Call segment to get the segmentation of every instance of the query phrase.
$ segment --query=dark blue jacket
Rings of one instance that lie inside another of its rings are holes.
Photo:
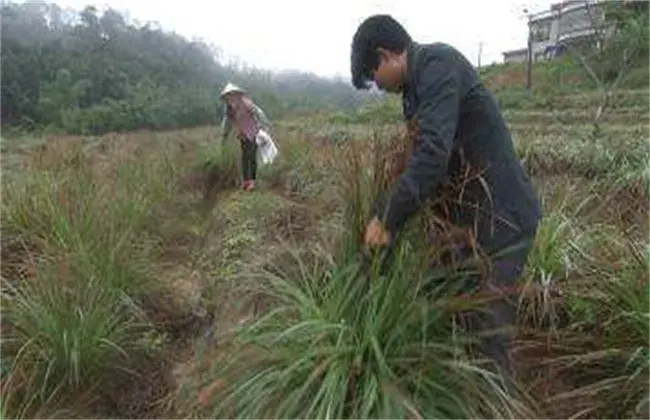
[[[533,186],[515,151],[510,133],[500,112],[496,99],[481,82],[474,68],[461,53],[449,45],[438,43],[423,45],[414,43],[407,50],[408,75],[403,95],[404,115],[406,119],[417,118],[420,134],[407,167],[394,184],[390,195],[375,205],[376,214],[391,232],[397,233],[409,217],[415,213],[426,199],[432,197],[441,181],[459,179],[469,166],[479,176],[465,186],[459,201],[455,204],[452,218],[455,225],[475,229],[474,234],[479,244],[486,250],[495,250],[508,246],[521,239],[529,239],[534,236],[541,216],[540,204]]]

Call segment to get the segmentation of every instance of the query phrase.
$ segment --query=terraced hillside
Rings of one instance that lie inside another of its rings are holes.
[[[381,152],[400,146],[401,126],[379,117],[391,114],[390,106],[358,116],[319,116],[278,122],[275,128],[282,156],[272,167],[263,168],[261,188],[253,193],[237,191],[237,151],[215,149],[215,127],[162,133],[144,132],[94,137],[56,137],[2,140],[2,412],[5,417],[63,416],[78,417],[434,417],[648,417],[648,133],[648,97],[646,89],[619,92],[608,111],[595,126],[592,119],[600,97],[594,93],[525,98],[500,97],[522,159],[543,197],[544,219],[520,289],[518,334],[512,349],[522,395],[507,397],[499,392],[492,377],[462,344],[466,337],[455,321],[473,302],[455,299],[448,293],[458,270],[440,265],[432,271],[420,269],[444,244],[429,245],[426,256],[417,251],[424,216],[414,221],[392,267],[384,274],[358,263],[356,242],[375,192],[371,182],[383,162]],[[436,286],[427,299],[420,292],[434,281]]]

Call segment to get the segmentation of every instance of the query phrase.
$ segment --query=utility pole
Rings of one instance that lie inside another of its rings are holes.
[[[479,70],[481,67],[481,59],[483,47],[483,42],[479,42],[478,57],[478,61],[477,59],[478,65]]]
[[[525,8],[524,12],[527,14],[528,20],[528,32],[527,55],[527,68],[526,87],[528,91],[532,91],[532,74],[533,52],[533,43],[532,20],[532,15]]]

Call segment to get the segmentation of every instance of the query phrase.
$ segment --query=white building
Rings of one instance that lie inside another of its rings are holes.
[[[587,41],[595,42],[603,37],[611,35],[611,30],[606,28],[604,16],[603,1],[593,0],[570,0],[553,4],[549,10],[529,16],[529,21],[532,37],[532,55],[534,61],[551,58],[562,53],[566,47]],[[503,52],[504,62],[519,62],[526,61],[528,56],[527,48],[520,49]]]

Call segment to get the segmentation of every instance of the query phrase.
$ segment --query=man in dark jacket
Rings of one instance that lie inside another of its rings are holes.
[[[409,163],[394,183],[388,197],[376,204],[374,217],[367,226],[365,237],[366,247],[386,246],[392,240],[411,216],[422,207],[423,202],[432,197],[443,180],[459,180],[470,166],[478,175],[465,186],[451,217],[452,224],[471,230],[474,238],[490,261],[490,270],[482,287],[496,291],[512,287],[524,268],[541,216],[540,204],[532,184],[515,152],[511,136],[494,97],[481,82],[474,68],[462,54],[451,46],[441,43],[424,45],[414,42],[404,28],[389,15],[376,15],[366,19],[358,28],[352,42],[351,65],[353,83],[357,89],[368,88],[372,82],[384,91],[403,94],[403,113],[407,120],[417,119],[419,131]],[[474,321],[480,330],[501,329],[515,323],[515,309],[509,299],[499,298],[488,304],[489,310]],[[509,337],[507,331],[482,338],[481,347],[485,354],[497,363],[509,386],[512,378],[507,348]]]

